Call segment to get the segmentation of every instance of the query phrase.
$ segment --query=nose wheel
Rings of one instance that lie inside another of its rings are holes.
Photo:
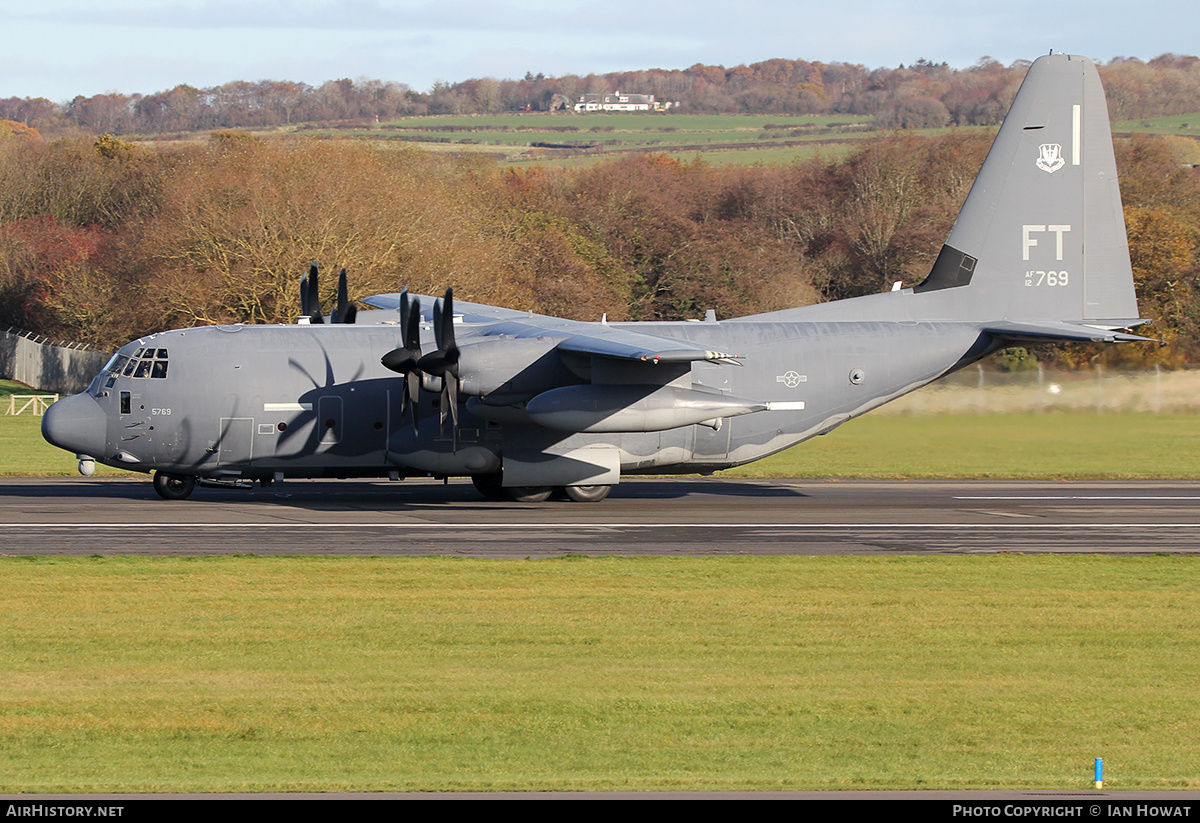
[[[166,473],[158,470],[153,477],[153,485],[155,490],[163,499],[172,500],[179,500],[186,499],[194,490],[196,481],[194,476]]]

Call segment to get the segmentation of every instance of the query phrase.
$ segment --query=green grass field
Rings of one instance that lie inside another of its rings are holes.
[[[485,790],[971,788],[1086,789],[1095,756],[1106,758],[1106,788],[1182,788],[1200,785],[1200,655],[1200,576],[1195,557],[933,557],[610,558],[524,561],[338,558],[56,558],[0,560],[0,753],[0,791]]]
[[[828,435],[811,440],[772,457],[725,473],[732,476],[764,477],[933,478],[1108,479],[1200,479],[1200,418],[1190,415],[1075,413],[900,416],[868,415],[846,424]]]
[[[1117,132],[1171,134],[1200,138],[1200,112],[1188,114],[1167,116],[1150,119],[1119,121],[1112,124],[1113,130]]]
[[[429,150],[491,154],[512,163],[535,163],[557,166],[586,165],[627,152],[658,151],[686,161],[702,155],[706,161],[719,165],[783,164],[819,156],[832,159],[849,153],[858,141],[880,135],[869,117],[861,115],[810,116],[786,115],[600,114],[578,115],[529,113],[464,116],[430,116],[403,118],[369,127],[299,129],[302,134],[329,138],[370,140],[382,145],[413,143]],[[535,141],[577,149],[532,147]],[[942,134],[949,129],[916,130],[916,134]]]
[[[715,165],[785,164],[818,156],[835,159],[852,152],[859,141],[890,132],[874,127],[873,118],[863,115],[804,116],[800,115],[638,114],[589,114],[509,113],[484,115],[406,117],[377,124],[332,128],[324,124],[302,124],[258,132],[263,138],[285,134],[301,134],[319,138],[368,140],[381,147],[419,146],[430,151],[488,155],[511,164],[537,163],[555,167],[588,165],[629,152],[658,151],[686,161],[700,155]],[[1182,162],[1200,162],[1200,113],[1151,119],[1115,122],[1112,130],[1119,135],[1139,133],[1174,135],[1183,139],[1174,144]],[[906,133],[928,136],[979,131],[994,133],[996,126],[967,126],[912,130]],[[209,139],[207,132],[176,135],[175,141],[146,137],[154,145]],[[531,147],[534,142],[580,146],[578,150]]]
[[[42,394],[12,380],[0,380],[0,476],[67,476],[77,474],[75,456],[48,444],[41,436],[41,418],[28,411],[18,416],[8,416],[10,394]],[[96,469],[98,476],[126,475],[130,473],[98,465]]]

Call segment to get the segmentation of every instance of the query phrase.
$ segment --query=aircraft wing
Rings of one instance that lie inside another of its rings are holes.
[[[479,330],[479,341],[491,337],[524,338],[547,337],[560,339],[555,348],[563,352],[622,360],[658,363],[681,363],[699,361],[737,363],[739,355],[702,349],[680,341],[635,331],[606,323],[595,323],[570,320],[459,300],[454,300],[455,315],[461,315],[463,324],[470,326],[489,324]],[[359,301],[380,309],[396,309],[400,302],[399,294],[384,294],[364,298]],[[432,307],[435,297],[416,296],[426,313]]]
[[[455,299],[456,314],[471,315],[473,321],[480,322],[486,319],[494,320],[516,318],[539,317],[528,312],[481,304],[472,303]],[[360,302],[378,309],[395,310],[399,308],[401,300],[400,293],[387,293],[358,298]],[[427,313],[437,298],[424,295],[410,295],[411,298],[420,300]]]
[[[561,351],[605,357],[615,359],[643,361],[656,363],[667,362],[715,361],[737,363],[738,355],[690,347],[662,348],[664,343],[669,345],[675,342],[612,328],[614,336],[574,335],[563,340],[557,347]]]

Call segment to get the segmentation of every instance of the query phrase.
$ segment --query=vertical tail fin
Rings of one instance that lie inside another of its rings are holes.
[[[950,315],[962,319],[1069,322],[1115,328],[1131,324],[1138,315],[1105,98],[1096,67],[1087,58],[1056,53],[1033,62],[950,234],[928,278],[913,290],[918,293],[941,291]]]

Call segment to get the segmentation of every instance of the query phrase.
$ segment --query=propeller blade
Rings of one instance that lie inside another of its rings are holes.
[[[420,332],[421,311],[419,300],[413,299],[408,307],[406,322],[402,320],[402,334],[404,344],[407,350],[413,354],[415,359],[419,360],[421,355]]]
[[[453,305],[452,290],[448,288],[444,300],[435,301],[433,309],[433,320],[435,339],[438,344],[438,350],[422,356],[418,364],[421,371],[427,374],[443,377],[450,373],[457,379],[460,353],[456,344],[453,327]]]
[[[409,297],[407,287],[404,287],[400,293],[398,311],[399,318],[401,329],[401,338],[407,344],[408,337],[409,315]]]
[[[333,315],[331,321],[335,323],[342,323],[353,322],[348,319],[351,306],[348,299],[347,270],[343,267],[339,274],[337,288],[335,310]]]
[[[445,353],[451,350],[457,351],[454,334],[453,323],[453,299],[452,288],[448,288],[443,299],[442,323],[439,328],[435,325],[438,336],[438,349]]]
[[[432,321],[435,339],[435,343],[437,350],[441,350],[442,305],[442,300],[435,300],[432,311]]]
[[[414,298],[409,302],[407,296],[407,288],[403,294],[404,301],[408,304],[407,321],[402,328],[405,347],[412,357],[415,364],[419,364],[421,353],[420,333],[421,313],[420,301]],[[407,403],[411,411],[414,432],[418,432],[418,409],[421,378],[417,370],[413,369],[406,376]]]
[[[320,324],[324,322],[320,307],[320,302],[318,282],[318,267],[315,262],[311,264],[307,284],[308,289],[305,309],[310,318],[310,323]]]
[[[420,377],[416,370],[412,370],[407,373],[405,380],[406,386],[406,395],[402,395],[402,412],[405,404],[410,408],[414,432],[418,432],[418,409],[420,386]]]
[[[453,425],[457,428],[458,422],[458,383],[457,376],[447,374],[443,379],[443,395],[445,402],[441,405],[448,406]]]
[[[300,287],[300,294],[301,316],[308,316],[310,313],[310,299],[309,284],[310,278],[315,279],[317,270],[317,264],[313,262],[307,275],[302,275]]]

